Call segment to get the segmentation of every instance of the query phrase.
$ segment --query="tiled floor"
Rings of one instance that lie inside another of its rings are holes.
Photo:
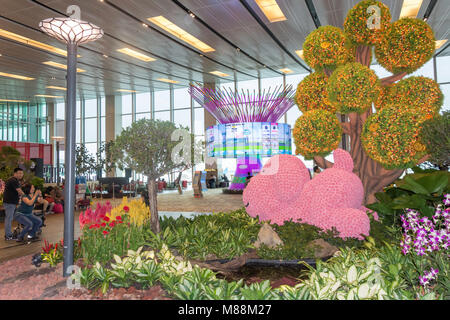
[[[192,190],[185,191],[180,195],[176,192],[169,192],[158,194],[158,210],[170,212],[225,212],[239,209],[243,207],[242,199],[242,195],[235,195],[223,194],[221,189],[211,189],[203,193],[203,198],[194,198]],[[47,227],[43,228],[42,241],[24,245],[18,244],[15,242],[4,242],[4,224],[0,222],[0,263],[12,259],[39,252],[43,244],[44,239],[50,242],[57,242],[63,238],[63,226],[64,218],[63,214],[48,215],[46,222]],[[75,238],[79,237],[80,233],[78,220],[79,212],[75,213]],[[113,201],[107,199],[113,203],[120,203],[121,199],[116,199]],[[13,221],[13,228],[18,224]]]

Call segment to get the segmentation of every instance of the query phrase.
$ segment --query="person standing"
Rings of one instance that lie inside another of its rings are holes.
[[[20,199],[24,194],[21,188],[21,181],[24,174],[23,169],[19,168],[15,168],[13,177],[7,180],[3,197],[3,204],[5,211],[5,241],[17,240],[13,235],[11,231],[11,226],[15,211]]]

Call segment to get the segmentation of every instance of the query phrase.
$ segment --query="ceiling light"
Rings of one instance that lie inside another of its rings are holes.
[[[121,48],[123,49],[118,49],[117,51],[128,55],[130,56],[146,62],[149,62],[157,60],[153,58],[143,54],[131,49],[127,48]]]
[[[19,75],[12,74],[0,72],[0,76],[8,77],[22,80],[33,80],[36,78],[27,77]]]
[[[146,19],[183,41],[189,44],[203,52],[211,52],[216,51],[212,47],[201,41],[173,23],[161,15],[156,17]]]
[[[52,61],[47,61],[42,63],[44,64],[66,70],[67,69],[67,65],[62,64]],[[86,70],[78,68],[77,67],[77,72],[85,72]]]
[[[60,90],[66,91],[67,89],[63,87],[53,86],[46,86],[47,89],[51,89]]]
[[[275,0],[255,0],[255,1],[260,8],[271,23],[276,22],[283,21],[287,20],[282,11]]]
[[[286,74],[293,73],[293,71],[291,69],[287,68],[283,68],[278,70]]]
[[[441,40],[436,40],[436,50],[442,47],[448,40],[449,39],[445,39]]]
[[[141,24],[145,27],[148,28],[148,25],[144,23]]]
[[[303,50],[297,50],[295,51],[298,56],[303,60],[304,60]]]
[[[119,89],[115,91],[120,92],[126,92],[131,93],[135,93],[138,91],[133,90],[123,89]]]
[[[41,42],[36,41],[26,37],[13,33],[3,29],[0,29],[0,36],[9,39],[25,44],[31,46],[47,51],[58,54],[63,56],[67,56],[67,51]],[[78,57],[80,57],[79,54]]]
[[[104,54],[103,55],[104,58],[108,58],[108,55]]]
[[[230,75],[219,71],[213,71],[208,73],[215,75],[216,75],[220,77],[227,77]]]
[[[400,15],[399,19],[407,17],[408,18],[416,18],[422,4],[423,0],[403,0],[403,4]]]
[[[18,100],[4,99],[0,99],[0,102],[24,102],[26,103],[30,101],[27,100]]]
[[[50,98],[64,98],[63,96],[59,96],[47,95],[35,95],[35,97],[39,97]]]
[[[156,80],[169,83],[172,83],[175,84],[180,82],[178,81],[173,80],[169,79],[163,78],[159,78]]]
[[[195,14],[194,15],[191,11],[189,14],[192,18],[195,18],[196,17]]]

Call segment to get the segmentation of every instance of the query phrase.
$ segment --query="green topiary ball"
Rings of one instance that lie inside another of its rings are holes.
[[[380,65],[392,73],[396,74],[405,72],[409,74],[415,71],[425,64],[429,60],[431,59],[435,51],[435,39],[433,31],[427,23],[420,19],[403,18],[393,23],[386,32],[381,42],[377,45],[375,50],[376,58]]]
[[[336,69],[330,77],[327,88],[329,101],[335,106],[339,113],[345,114],[347,113],[356,112],[360,114],[366,111],[372,104],[372,102],[376,100],[379,93],[379,81],[374,71],[367,67],[356,62],[354,63],[349,63]]]
[[[375,114],[371,115],[367,120],[363,127],[363,131],[361,135],[362,144],[367,154],[374,160],[380,163],[387,169],[404,169],[412,167],[416,165],[420,159],[426,155],[426,147],[420,142],[419,135],[425,118],[418,112],[407,110],[398,105],[396,106],[387,106]]]
[[[339,146],[342,133],[342,129],[340,124],[336,115],[326,110],[312,110],[305,113],[297,119],[293,132],[294,141],[296,146],[296,154],[300,154],[306,158],[304,159],[311,159],[315,156],[325,156],[329,154]]]
[[[332,112],[336,112],[336,108],[329,103],[328,96],[327,88],[328,78],[325,74],[316,72],[311,74],[306,77],[299,83],[296,93],[295,100],[300,110],[304,113],[311,110],[316,109],[320,109],[327,110]]]
[[[372,0],[367,0],[357,3],[348,13],[344,25],[344,32],[351,41],[357,44],[364,45],[373,45],[381,42],[383,35],[390,26],[391,16],[389,8],[384,4],[378,1]]]
[[[322,26],[312,32],[307,36],[303,45],[303,51],[304,59],[309,66],[318,71],[322,71],[325,67],[330,70],[334,70],[338,66],[354,60],[355,52],[345,35],[341,29],[333,26]]]
[[[385,105],[389,105],[396,104],[407,110],[415,110],[423,114],[427,119],[432,118],[437,115],[443,103],[443,95],[438,83],[431,79],[426,77],[418,76],[420,77],[410,77],[402,80],[385,90],[384,95],[379,107],[381,108]]]

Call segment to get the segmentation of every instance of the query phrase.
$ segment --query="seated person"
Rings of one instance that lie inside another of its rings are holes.
[[[18,236],[17,242],[21,242],[24,240],[24,236],[28,233],[28,239],[37,240],[36,232],[38,231],[42,224],[42,220],[39,218],[33,215],[33,210],[35,202],[43,203],[42,194],[40,190],[35,190],[35,186],[27,184],[22,187],[24,194],[22,197],[21,202],[14,217],[15,220],[24,225],[22,232]]]
[[[57,187],[54,187],[50,193],[50,194],[53,198],[55,203],[58,203],[63,205],[64,207],[64,197],[63,193],[61,189]]]
[[[51,193],[54,188],[50,186],[45,190],[44,195],[44,214],[47,210],[50,212],[51,212],[55,203],[55,200]],[[46,204],[47,202],[47,206]]]

